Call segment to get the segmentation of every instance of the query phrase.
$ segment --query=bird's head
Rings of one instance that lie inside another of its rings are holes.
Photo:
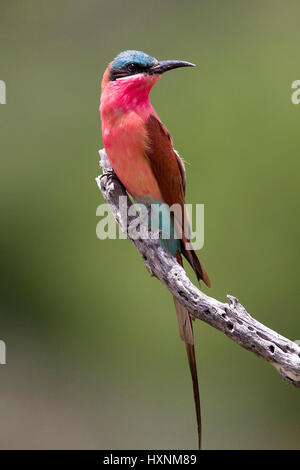
[[[194,66],[192,63],[179,60],[171,60],[159,61],[155,58],[141,51],[127,50],[128,51],[121,52],[114,60],[111,65],[109,75],[109,80],[114,81],[124,77],[128,77],[139,74],[149,75],[151,76],[156,75],[160,75],[165,72],[179,67]]]
[[[111,116],[119,109],[127,111],[137,107],[145,108],[150,106],[149,101],[149,93],[152,87],[159,79],[164,72],[180,67],[192,66],[195,64],[179,60],[174,60],[158,61],[157,59],[142,52],[133,50],[127,50],[119,54],[108,66],[104,74],[102,82],[101,105],[101,111],[103,115]]]
[[[116,84],[117,86],[126,87],[126,82],[131,87],[144,85],[150,89],[157,81],[164,72],[180,67],[195,66],[192,63],[179,60],[171,60],[159,61],[155,58],[141,51],[129,50],[120,53],[108,66],[103,77],[102,84],[102,91],[110,83],[111,85]]]

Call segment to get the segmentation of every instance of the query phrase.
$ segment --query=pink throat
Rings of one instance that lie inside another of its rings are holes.
[[[131,76],[122,78],[108,83],[103,91],[101,99],[101,113],[111,112],[113,110],[117,111],[120,110],[124,113],[137,110],[137,108],[152,111],[153,109],[149,99],[149,93],[154,84],[160,79],[160,75],[153,75],[137,74]]]

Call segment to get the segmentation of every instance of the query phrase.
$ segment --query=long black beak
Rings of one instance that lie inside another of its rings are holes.
[[[165,61],[161,61],[157,64],[151,67],[150,71],[148,72],[151,74],[161,74],[165,72],[176,68],[190,66],[194,68],[195,64],[189,62],[177,60],[167,60]]]

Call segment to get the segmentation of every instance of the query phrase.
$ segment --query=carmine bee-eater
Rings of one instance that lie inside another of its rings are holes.
[[[171,136],[160,120],[149,100],[150,90],[164,72],[180,67],[194,66],[194,64],[179,60],[160,61],[140,51],[128,50],[119,54],[108,66],[103,77],[100,109],[102,124],[102,133],[105,149],[111,164],[116,174],[134,200],[150,207],[161,205],[169,208],[175,204],[180,205],[182,218],[178,218],[169,210],[162,211],[162,215],[159,219],[159,227],[162,234],[167,227],[171,236],[161,241],[162,246],[170,252],[182,267],[182,255],[188,260],[196,274],[198,281],[203,280],[209,288],[210,282],[206,271],[188,242],[187,218],[185,211],[185,170],[183,162],[173,148]],[[189,365],[192,379],[198,430],[198,444],[201,449],[201,420],[200,401],[195,354],[192,322],[189,312],[174,298],[181,339],[185,342]]]

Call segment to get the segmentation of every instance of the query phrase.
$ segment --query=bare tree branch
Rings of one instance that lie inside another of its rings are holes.
[[[133,243],[142,256],[150,274],[158,278],[169,290],[188,310],[193,316],[220,330],[239,345],[272,364],[283,377],[296,387],[300,387],[300,346],[286,338],[254,319],[234,296],[228,295],[229,303],[223,303],[205,294],[192,284],[184,270],[169,253],[161,247],[157,235],[147,232],[137,240],[130,237],[130,225],[137,215],[129,217],[125,221],[119,206],[119,196],[127,197],[128,208],[132,207],[130,213],[134,208],[123,186],[112,169],[104,149],[99,152],[101,160],[102,175],[96,178],[97,183],[99,188],[110,207],[114,216],[122,231],[127,234],[128,239]]]

